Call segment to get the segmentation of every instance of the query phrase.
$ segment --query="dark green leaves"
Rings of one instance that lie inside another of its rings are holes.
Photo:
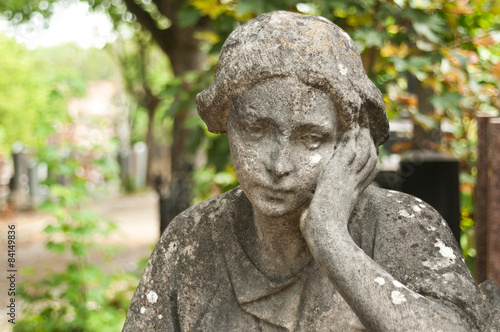
[[[449,33],[446,20],[440,16],[439,12],[435,11],[428,11],[426,12],[422,10],[413,8],[405,8],[402,12],[402,16],[411,20],[412,27],[419,36],[424,37],[430,41],[434,43],[440,43],[444,40],[443,36]]]

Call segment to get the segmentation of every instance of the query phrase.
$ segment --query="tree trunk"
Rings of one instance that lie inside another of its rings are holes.
[[[154,160],[155,153],[154,126],[154,117],[156,109],[156,106],[148,108],[148,124],[146,136],[146,143],[148,148],[147,157],[146,183],[150,187],[154,185],[154,175],[152,171]]]
[[[187,109],[180,109],[176,114],[174,118],[173,133],[173,140],[171,148],[171,178],[168,191],[168,197],[160,197],[160,204],[164,204],[160,222],[160,232],[163,232],[174,217],[190,206],[190,194],[192,185],[191,180],[191,172],[193,168],[193,156],[187,150],[187,140],[190,132],[184,125],[186,119],[190,116],[191,110]],[[187,71],[194,70],[200,70],[205,60],[205,54],[199,50],[197,41],[193,37],[193,29],[174,29],[175,33],[176,46],[169,55],[175,76],[180,76]]]
[[[159,29],[155,19],[137,3],[133,0],[124,0],[128,10],[135,15],[142,27],[151,32],[153,38],[164,52],[169,56],[173,71],[176,76],[181,76],[188,71],[201,69],[206,57],[204,53],[199,49],[198,40],[194,38],[194,33],[201,30],[205,30],[209,22],[203,18],[194,26],[182,27],[178,24],[177,14],[181,8],[186,5],[184,0],[153,0],[159,11],[170,20],[171,26],[167,29]],[[171,180],[167,189],[165,183],[159,179],[156,181],[157,189],[160,195],[160,230],[163,231],[174,217],[189,206],[191,186],[190,175],[193,166],[192,157],[186,150],[186,142],[190,132],[184,126],[185,119],[189,116],[190,110],[181,108],[174,117],[173,136],[173,142],[171,148]]]
[[[431,97],[435,94],[431,87],[424,87],[420,81],[414,76],[410,74],[408,78],[408,91],[415,94],[418,99],[418,108],[420,113],[427,116],[432,117],[434,116],[434,107],[430,101]],[[439,125],[435,128],[427,130],[418,124],[414,124],[413,136],[415,139],[413,148],[417,150],[426,149],[436,150],[436,148],[441,142],[441,131]]]

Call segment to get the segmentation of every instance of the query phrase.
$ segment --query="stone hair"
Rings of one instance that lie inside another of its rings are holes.
[[[227,120],[234,99],[244,91],[259,83],[275,78],[295,77],[305,84],[323,91],[329,95],[338,111],[341,126],[347,129],[358,123],[369,128],[376,147],[383,144],[389,136],[389,127],[382,95],[365,73],[357,47],[348,34],[331,22],[321,17],[279,11],[264,14],[238,28],[230,34],[221,51],[215,78],[211,85],[197,96],[197,108],[200,115],[207,125],[209,131],[216,133],[225,133]]]

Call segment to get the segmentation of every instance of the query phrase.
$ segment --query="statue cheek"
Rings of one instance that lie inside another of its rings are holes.
[[[240,146],[232,151],[232,156],[233,164],[237,173],[238,178],[243,177],[249,177],[250,174],[254,174],[256,172],[260,169],[259,164],[262,164],[262,162],[259,158],[259,156],[254,149],[250,149]]]
[[[314,153],[310,156],[309,157],[309,163],[312,167],[316,167],[316,165],[317,165],[322,161],[323,157],[320,153]]]
[[[322,168],[323,168],[325,163],[327,159],[324,154],[319,151],[314,151],[310,153],[309,153],[302,157],[300,162],[301,164],[301,169],[303,169],[308,173],[313,173],[317,175]]]

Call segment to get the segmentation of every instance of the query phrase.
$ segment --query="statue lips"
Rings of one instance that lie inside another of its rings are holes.
[[[279,200],[277,201],[286,200],[292,194],[294,194],[294,191],[289,189],[272,187],[261,185],[260,188],[262,188],[263,196],[270,198],[273,200]]]

